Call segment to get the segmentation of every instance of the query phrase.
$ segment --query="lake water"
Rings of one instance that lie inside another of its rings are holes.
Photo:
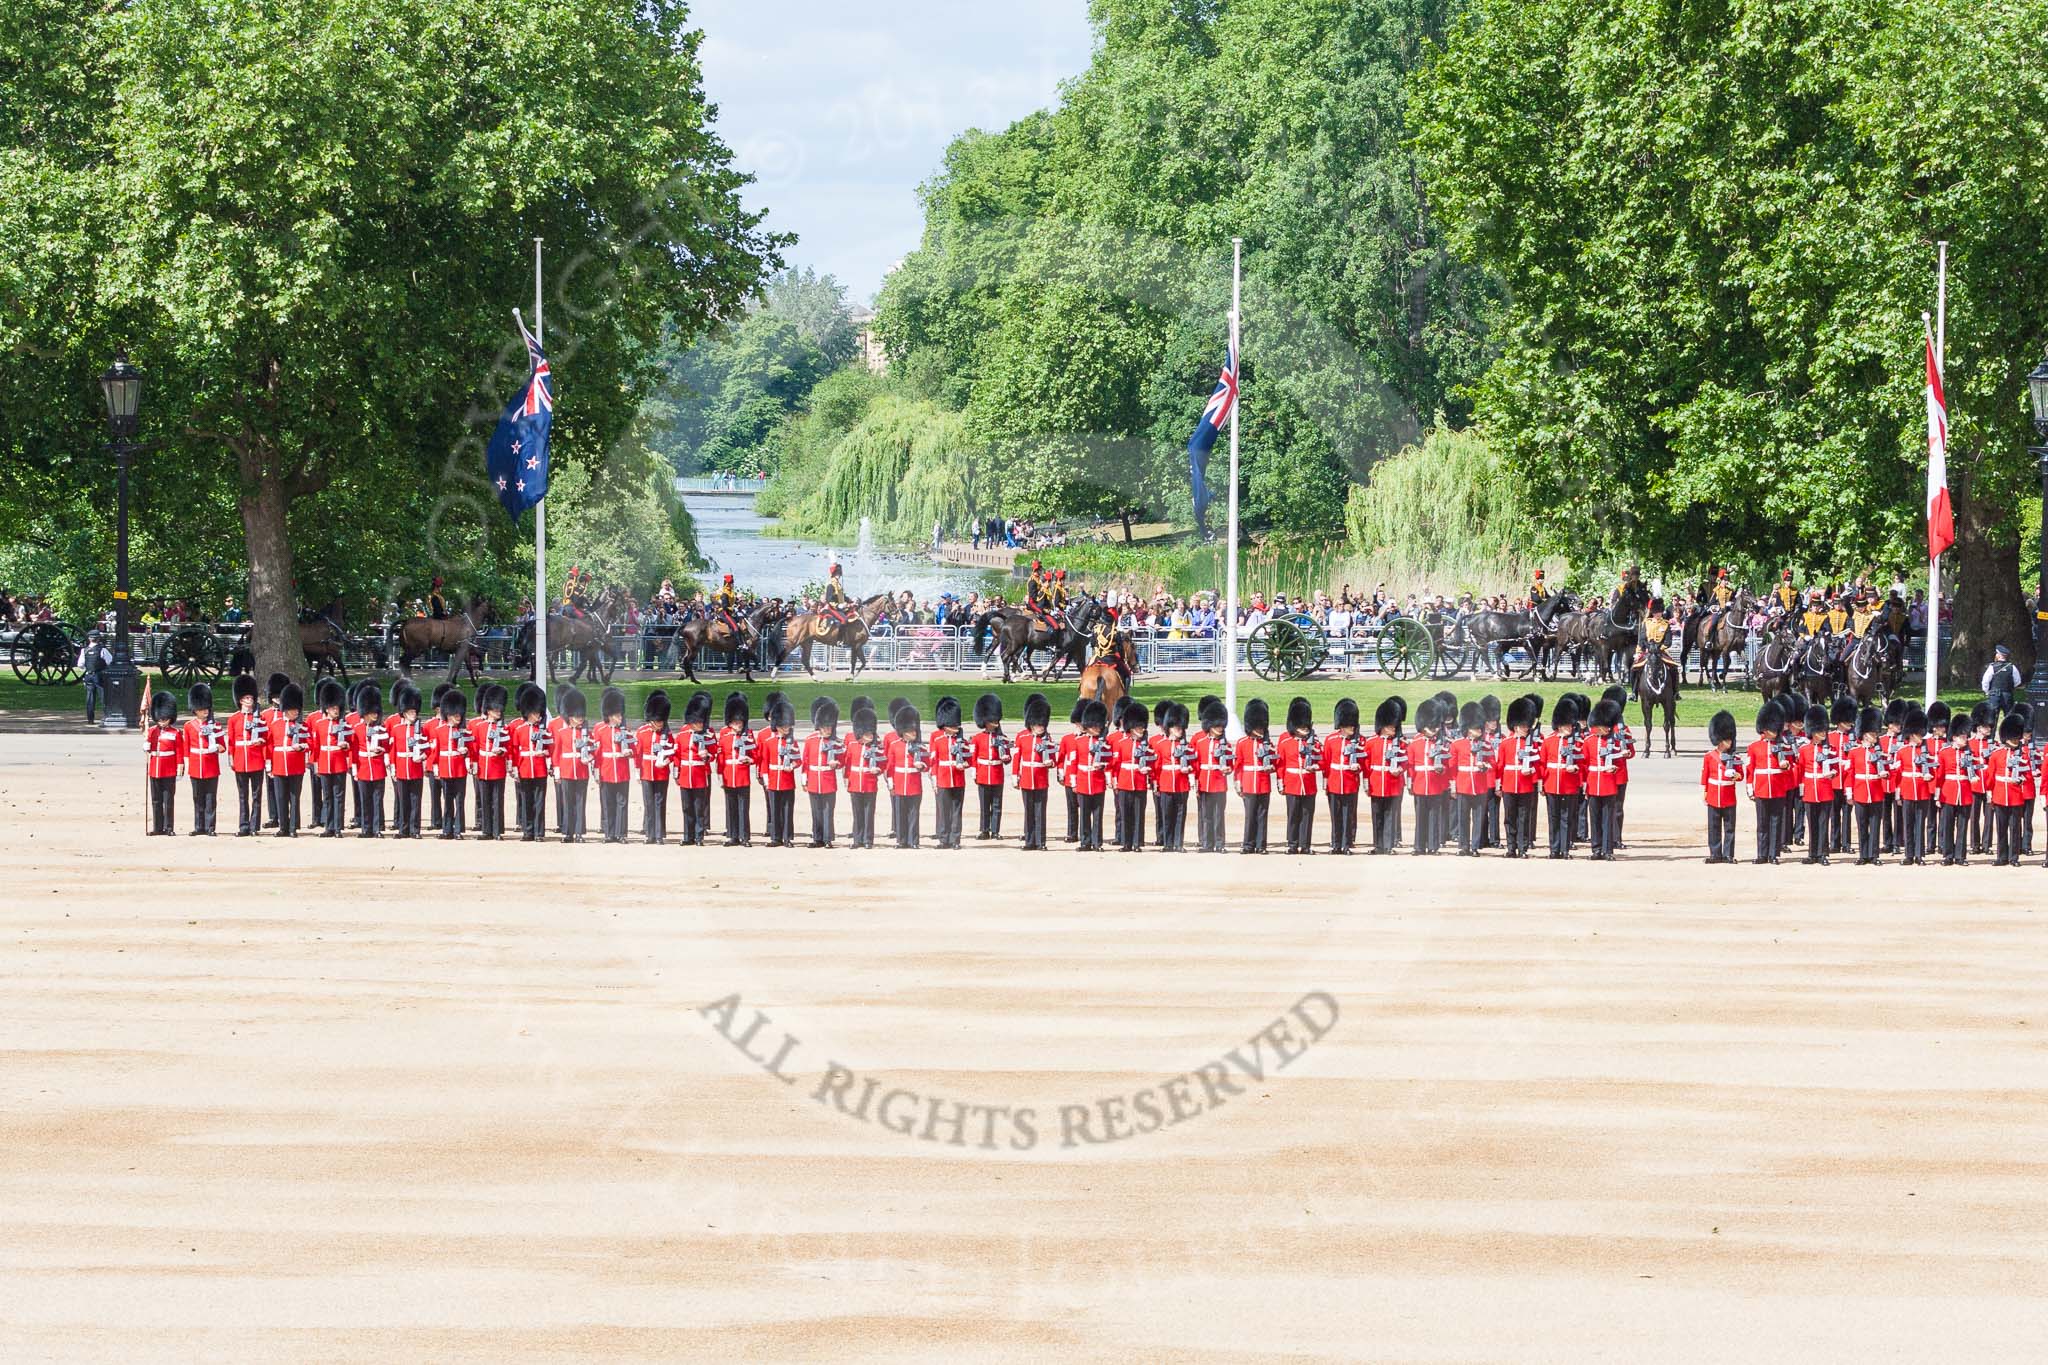
[[[693,518],[698,548],[713,567],[703,576],[707,586],[714,586],[722,573],[731,572],[740,588],[764,596],[791,596],[807,583],[822,583],[836,551],[849,593],[858,599],[882,591],[911,590],[921,601],[945,592],[986,591],[1006,582],[1009,576],[967,567],[937,564],[922,556],[874,549],[869,535],[854,545],[832,546],[817,541],[763,534],[773,523],[755,512],[753,496],[684,495],[683,501]]]

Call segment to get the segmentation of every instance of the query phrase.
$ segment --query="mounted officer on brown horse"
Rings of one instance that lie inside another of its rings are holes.
[[[707,652],[728,654],[750,684],[765,635],[780,621],[780,601],[765,602],[744,618],[739,617],[739,598],[730,573],[725,575],[721,588],[710,597],[706,616],[684,622],[677,630],[675,640],[683,673],[693,682],[700,681],[693,668],[698,654]]]
[[[449,662],[448,681],[455,682],[466,664],[473,680],[480,675],[472,645],[475,635],[492,620],[492,605],[489,597],[478,595],[459,613],[440,618],[416,617],[400,623],[392,635],[398,653],[400,674],[409,674],[413,660],[438,649],[446,654]]]
[[[821,607],[818,611],[801,613],[788,620],[783,631],[783,656],[791,649],[799,650],[806,675],[815,676],[810,657],[813,646],[848,649],[850,656],[849,682],[866,664],[865,647],[874,620],[890,601],[888,593],[877,594],[856,605],[849,597],[841,579],[840,565],[835,561],[830,565]]]

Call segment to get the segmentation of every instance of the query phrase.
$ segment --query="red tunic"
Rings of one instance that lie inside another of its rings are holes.
[[[1944,745],[1939,758],[1938,775],[1938,800],[1944,806],[1968,806],[1974,803],[1976,788],[1975,779],[1964,771],[1963,756],[1970,751],[1963,745]]]
[[[350,736],[342,718],[330,718],[323,712],[312,716],[307,722],[311,755],[311,771],[321,775],[337,775],[347,772],[351,756]]]
[[[360,782],[382,782],[389,773],[391,748],[389,733],[382,718],[375,721],[358,721],[353,731],[352,760],[351,768],[354,778]]]
[[[152,778],[174,778],[178,776],[184,755],[185,735],[180,725],[160,725],[152,723],[145,732],[145,745],[147,775]]]
[[[801,742],[772,729],[764,729],[755,736],[755,765],[765,791],[794,791],[797,781],[797,770],[801,763]]]
[[[1798,770],[1801,800],[1810,804],[1825,804],[1833,801],[1836,789],[1834,760],[1827,737],[1803,745],[1798,760]]]
[[[969,741],[958,731],[947,729],[935,730],[929,745],[929,766],[934,786],[940,789],[956,789],[965,787],[973,763]]]
[[[1110,774],[1107,742],[1099,746],[1103,752],[1098,753],[1097,737],[1078,732],[1071,737],[1075,742],[1067,777],[1069,787],[1081,796],[1103,794],[1107,790]]]
[[[1407,781],[1411,794],[1425,797],[1445,794],[1449,790],[1450,775],[1447,757],[1440,762],[1436,755],[1436,740],[1425,734],[1417,734],[1408,740],[1406,749]]]
[[[1572,737],[1565,733],[1553,733],[1544,739],[1542,748],[1543,790],[1546,795],[1574,795],[1582,791],[1590,758],[1591,736],[1578,736],[1578,761],[1572,764],[1566,764],[1566,744]]]
[[[929,758],[928,752],[925,760],[920,760],[913,751],[911,741],[901,734],[891,734],[884,743],[885,767],[891,789],[895,795],[905,797],[921,795],[923,790],[923,774]]]
[[[1585,755],[1583,782],[1585,795],[1602,797],[1618,795],[1626,782],[1626,759],[1633,751],[1632,739],[1611,732],[1605,737],[1589,734],[1582,738]]]
[[[1499,760],[1497,750],[1491,757],[1480,753],[1483,743],[1463,736],[1453,742],[1451,752],[1451,764],[1453,776],[1453,790],[1460,796],[1484,796],[1493,791],[1497,781]]]
[[[850,740],[846,744],[842,758],[846,789],[850,794],[874,794],[878,792],[887,760],[886,746],[878,740]]]
[[[669,733],[675,747],[670,765],[676,785],[681,790],[709,789],[717,756],[716,736],[707,729],[699,730],[692,726],[686,726],[682,730]]]
[[[231,771],[239,773],[262,772],[267,765],[269,745],[268,732],[257,713],[237,711],[230,716],[227,722],[227,746]]]
[[[2015,807],[2027,805],[2029,800],[2025,790],[2028,780],[2027,757],[2023,751],[2015,747],[2000,744],[1993,748],[1987,761],[1987,782],[1991,804],[2001,807]]]
[[[1185,748],[1185,740],[1177,747],[1172,735],[1161,733],[1148,740],[1154,756],[1154,769],[1153,776],[1155,789],[1164,794],[1188,793],[1193,787],[1195,758],[1191,751],[1176,759],[1176,747]]]
[[[1773,740],[1759,737],[1748,746],[1745,762],[1745,776],[1750,785],[1752,797],[1756,800],[1771,800],[1790,795],[1796,787],[1798,774],[1795,766],[1787,764],[1780,756]]]
[[[1332,795],[1350,795],[1360,791],[1364,765],[1363,744],[1339,731],[1325,737],[1322,742],[1320,764],[1326,790]]]
[[[550,722],[548,734],[548,764],[555,777],[561,781],[586,782],[591,774],[591,763],[584,753],[584,748],[595,743],[593,733],[582,722],[556,717]]]
[[[391,776],[400,781],[420,780],[424,777],[427,755],[430,751],[425,747],[422,723],[418,719],[408,722],[399,714],[387,718],[384,724],[390,761]],[[416,747],[421,756],[414,757]]]
[[[822,733],[814,733],[803,741],[801,760],[805,789],[813,795],[832,795],[838,792],[840,764],[844,758],[828,759],[828,746],[837,742]]]
[[[1541,740],[1532,736],[1510,734],[1502,740],[1496,755],[1496,768],[1500,790],[1505,794],[1522,795],[1538,792],[1542,789],[1544,747]]]
[[[973,735],[970,749],[973,775],[976,784],[986,786],[1000,786],[1004,784],[1005,766],[995,732],[991,730],[982,730]]]
[[[643,782],[666,782],[673,774],[677,737],[660,724],[644,723],[635,733],[633,747],[637,760],[637,775]]]
[[[1195,789],[1201,793],[1227,793],[1234,764],[1232,749],[1227,737],[1205,731],[1192,740],[1195,753]]]
[[[545,722],[530,721],[522,717],[510,724],[513,773],[518,778],[531,780],[548,776],[551,742]]]
[[[221,770],[221,758],[227,742],[226,729],[217,722],[193,719],[185,722],[183,728],[184,761],[187,776],[196,779],[218,778]]]
[[[1875,746],[1866,747],[1859,744],[1848,748],[1839,777],[1839,785],[1856,805],[1880,804],[1890,792],[1892,780],[1881,749]]]
[[[750,787],[752,779],[751,743],[746,742],[754,737],[747,727],[727,725],[717,732],[717,768],[721,784],[727,788]]]
[[[1280,791],[1287,796],[1313,796],[1317,794],[1322,757],[1320,743],[1290,732],[1282,736],[1276,746]]]
[[[1073,770],[1086,737],[1080,731],[1073,731],[1062,737],[1058,744],[1055,769],[1059,780],[1063,786],[1073,789]]]
[[[1732,751],[1726,754],[1717,749],[1711,749],[1704,755],[1701,777],[1705,803],[1709,808],[1726,809],[1736,806],[1736,789],[1741,779],[1741,760],[1735,757]],[[1723,759],[1733,759],[1732,765]]]
[[[513,749],[509,726],[501,719],[494,721],[485,715],[471,720],[468,724],[471,748],[472,774],[481,781],[503,780],[510,772]]]
[[[1110,766],[1116,791],[1144,791],[1150,788],[1149,776],[1139,759],[1140,751],[1150,752],[1149,740],[1142,738],[1136,731],[1120,731],[1109,736]]]
[[[1265,741],[1248,734],[1240,739],[1236,745],[1234,766],[1239,792],[1246,795],[1270,794],[1273,787],[1273,776],[1277,755]]]
[[[1977,774],[1973,785],[1976,793],[1987,794],[1990,790],[1989,756],[1994,746],[1987,737],[1973,735],[1969,740],[1970,750],[1977,760]]]
[[[1367,791],[1372,798],[1401,797],[1405,792],[1406,745],[1396,737],[1376,735],[1365,743],[1364,760]]]
[[[1927,741],[1901,743],[1895,753],[1897,770],[1893,782],[1894,790],[1902,801],[1926,801],[1934,798],[1939,777],[1938,751],[1931,750]]]
[[[600,783],[623,783],[633,780],[638,758],[635,735],[623,724],[602,723],[593,728],[592,736],[596,746],[596,767]]]
[[[468,730],[460,721],[442,717],[436,717],[422,723],[430,745],[430,766],[434,775],[445,781],[460,781],[467,778],[470,768],[467,752]]]
[[[1053,770],[1058,761],[1058,747],[1045,732],[1027,730],[1014,742],[1012,766],[1017,788],[1021,791],[1040,791],[1049,789]]]

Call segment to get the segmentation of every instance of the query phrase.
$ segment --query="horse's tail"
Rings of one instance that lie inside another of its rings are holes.
[[[985,643],[989,625],[995,614],[993,610],[984,612],[976,618],[974,623],[973,652],[977,658],[985,654]]]

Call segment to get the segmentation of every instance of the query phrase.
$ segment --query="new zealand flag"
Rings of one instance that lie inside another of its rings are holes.
[[[493,488],[509,516],[515,519],[545,498],[549,479],[549,440],[553,401],[550,362],[515,310],[515,322],[530,354],[530,378],[519,393],[507,405],[487,450],[487,469]]]

